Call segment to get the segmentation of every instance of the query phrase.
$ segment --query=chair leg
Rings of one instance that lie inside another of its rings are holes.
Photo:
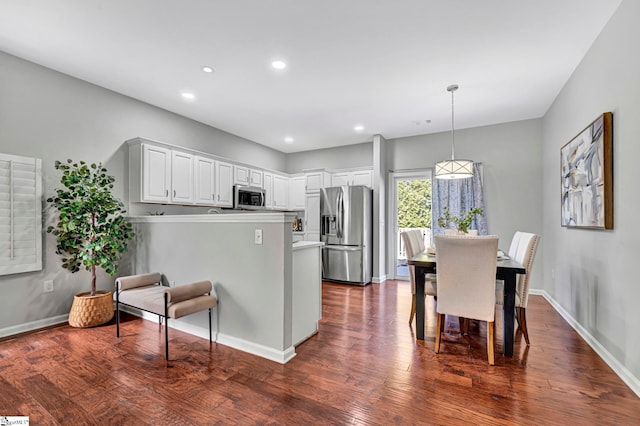
[[[436,332],[435,349],[435,353],[439,353],[441,338],[441,334],[443,330],[444,316],[444,314],[437,313],[437,317]]]
[[[526,308],[522,307],[517,307],[516,310],[518,321],[527,345],[530,345],[526,320]]]
[[[168,295],[165,291],[164,296],[164,307],[165,335],[165,355],[166,361],[169,361],[169,353],[168,332]]]
[[[117,289],[116,290],[116,327],[117,337],[119,337],[120,316],[119,305],[119,293]]]
[[[494,322],[487,322],[487,345],[488,357],[489,365],[494,365],[495,361],[494,346]]]
[[[409,321],[409,325],[411,326],[415,315],[416,307],[415,295],[412,295],[411,301],[412,300],[410,316]]]
[[[212,308],[209,308],[209,338],[210,344],[212,341]]]

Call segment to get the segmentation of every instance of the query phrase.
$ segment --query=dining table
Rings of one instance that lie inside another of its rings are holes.
[[[517,278],[517,274],[526,274],[526,268],[516,261],[506,256],[498,256],[497,261],[496,278],[504,281],[504,296],[502,313],[503,319],[503,353],[505,357],[513,357],[514,335],[515,301]],[[425,300],[424,296],[425,274],[430,273],[436,273],[437,263],[435,254],[427,249],[408,260],[408,264],[415,266],[415,283],[416,287],[415,291],[416,321],[416,338],[420,340],[424,340],[425,321]]]

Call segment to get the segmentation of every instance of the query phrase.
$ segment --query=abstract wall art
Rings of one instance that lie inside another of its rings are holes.
[[[612,112],[605,112],[589,125],[575,137],[561,148],[561,225],[566,227],[600,229],[613,229],[613,169]]]

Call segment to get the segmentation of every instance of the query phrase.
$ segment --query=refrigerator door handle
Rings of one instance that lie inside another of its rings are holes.
[[[329,246],[325,246],[322,248],[328,250],[345,251],[362,251],[364,247],[358,246],[343,246],[327,245]]]
[[[343,192],[341,188],[338,193],[336,202],[336,206],[337,236],[341,240],[343,237],[343,214],[344,216],[343,207]]]

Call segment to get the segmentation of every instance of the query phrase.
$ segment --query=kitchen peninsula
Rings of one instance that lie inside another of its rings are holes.
[[[321,313],[321,243],[304,241],[293,244],[291,225],[296,213],[280,212],[260,212],[199,215],[138,216],[130,218],[136,235],[131,244],[128,257],[121,263],[121,275],[157,272],[164,274],[168,283],[177,285],[200,280],[210,280],[214,285],[219,301],[213,327],[216,342],[284,364],[295,356],[294,346],[316,332]],[[204,312],[169,322],[169,326],[208,339],[208,318]],[[144,313],[143,317],[156,320],[155,316]]]

